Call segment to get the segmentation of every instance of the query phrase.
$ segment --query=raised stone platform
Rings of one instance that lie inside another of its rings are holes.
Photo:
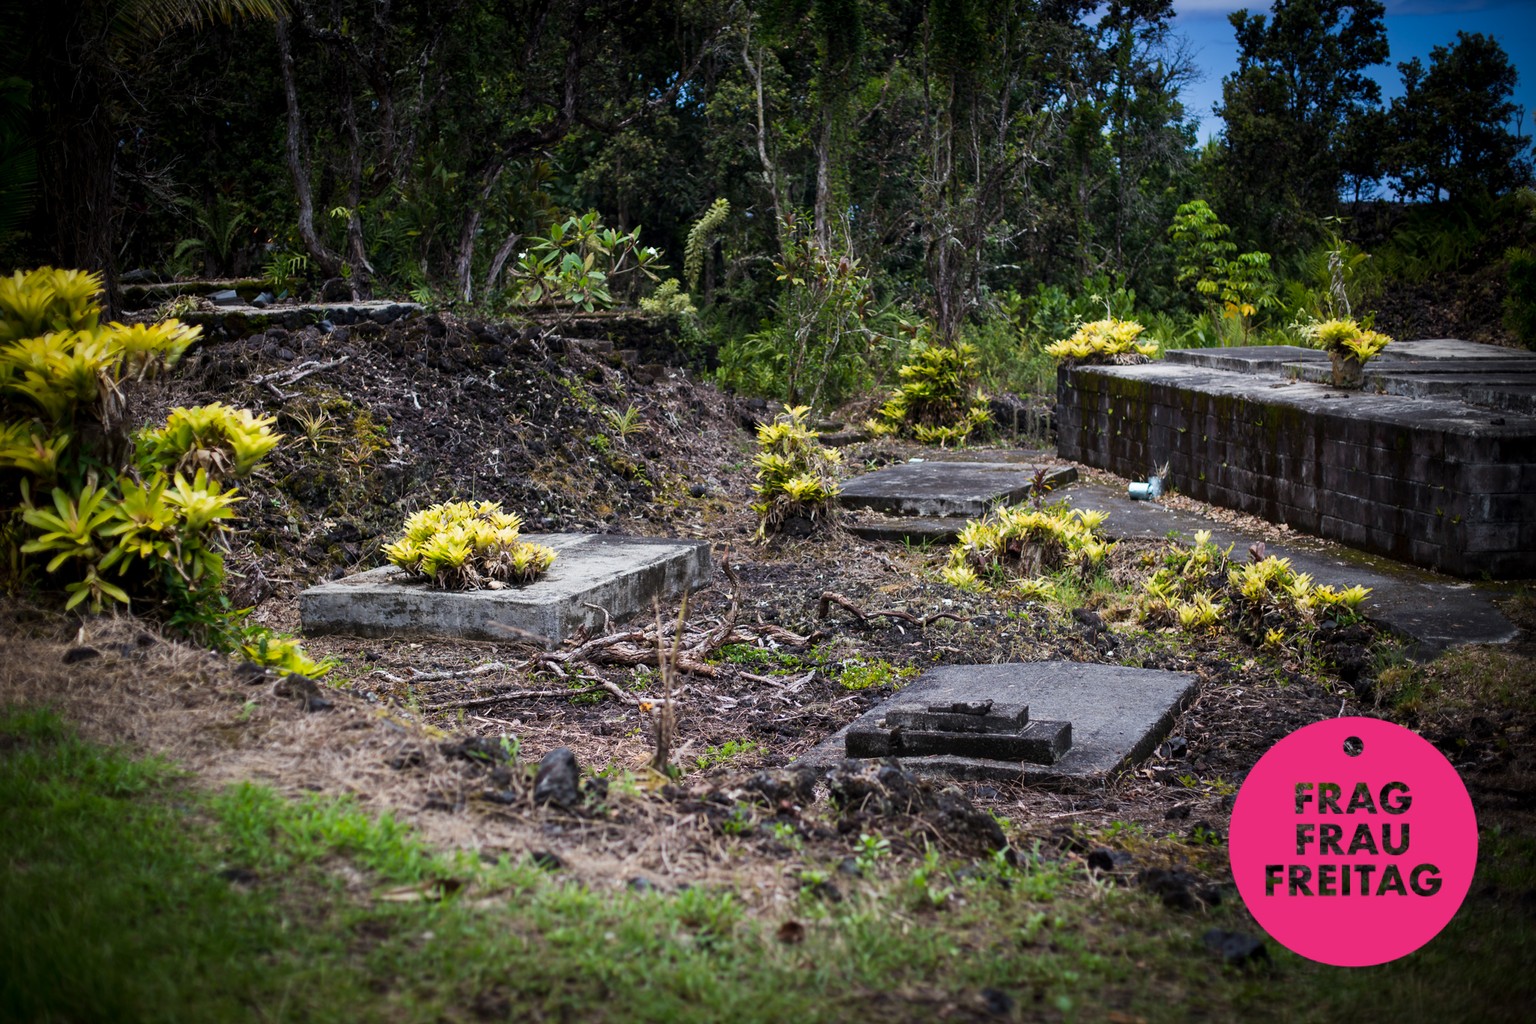
[[[1536,354],[1448,340],[1395,343],[1367,368],[1365,390],[1345,391],[1312,381],[1327,365],[1321,353],[1288,347],[1171,351],[1165,361],[1132,366],[1094,366],[1062,371],[1058,379],[1058,454],[1138,480],[1166,461],[1169,484],[1194,498],[1244,511],[1393,559],[1463,576],[1536,577],[1536,415],[1523,411],[1527,396],[1536,393]]]
[[[956,460],[933,461],[925,460],[898,464],[858,476],[844,485],[838,499],[845,508],[872,510],[898,516],[975,518],[983,515],[996,504],[1017,502],[1029,496],[1037,470],[1045,469],[1044,483],[1052,489],[1077,479],[1073,467],[1044,466],[1029,463]]]
[[[381,300],[366,300],[353,302],[272,305],[264,307],[241,303],[222,306],[212,311],[191,311],[177,316],[180,321],[204,327],[207,331],[238,337],[275,327],[291,330],[325,322],[338,326],[366,323],[386,324],[422,313],[424,308],[418,303]]]
[[[666,599],[704,583],[710,570],[709,545],[705,542],[583,534],[534,534],[524,538],[554,548],[558,554],[548,573],[531,583],[499,590],[441,591],[408,579],[403,570],[390,565],[311,588],[300,594],[301,627],[306,634],[340,633],[367,636],[418,633],[508,641],[531,638],[555,647],[577,629],[602,627],[606,612],[615,622],[651,609],[652,597]]]
[[[909,769],[956,779],[1054,783],[1094,782],[1149,755],[1166,734],[1184,701],[1193,695],[1196,682],[1191,674],[1072,662],[942,666],[928,671],[890,700],[870,710],[808,752],[796,765],[827,767],[848,756],[898,756]],[[933,715],[964,705],[987,706],[985,717],[1000,720],[994,731],[939,729]],[[966,746],[972,753],[923,753],[941,742],[950,750]]]

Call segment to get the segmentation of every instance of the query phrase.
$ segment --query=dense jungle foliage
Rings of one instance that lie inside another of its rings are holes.
[[[1386,105],[1367,71],[1390,60],[1379,0],[1277,0],[1269,11],[1233,14],[1240,65],[1224,82],[1217,136],[1200,145],[1180,92],[1200,72],[1172,27],[1172,0],[803,0],[678,2],[251,0],[8,0],[0,99],[0,265],[62,265],[104,271],[115,311],[123,276],[257,278],[278,295],[401,295],[498,314],[635,303],[683,318],[693,356],[737,389],[824,407],[884,379],[922,339],[975,345],[986,389],[1036,390],[1047,381],[1042,347],[1106,316],[1138,319],[1163,347],[1296,340],[1306,323],[1347,316],[1403,337],[1421,330],[1535,344],[1530,143],[1518,134],[1514,66],[1493,38],[1467,33],[1400,67],[1404,94]]]

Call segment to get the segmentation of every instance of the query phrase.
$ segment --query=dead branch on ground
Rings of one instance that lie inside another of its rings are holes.
[[[948,619],[959,623],[970,622],[969,617],[950,612],[937,612],[924,616],[918,616],[903,609],[882,609],[866,612],[850,600],[842,595],[831,591],[824,591],[820,596],[816,615],[818,619],[824,619],[829,616],[832,604],[840,607],[852,614],[862,625],[868,625],[870,619],[878,617],[897,619],[922,627],[926,627],[937,621]]]

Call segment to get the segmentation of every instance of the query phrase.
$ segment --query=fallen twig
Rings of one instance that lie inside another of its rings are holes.
[[[861,624],[867,624],[870,619],[877,617],[885,617],[905,621],[921,627],[925,627],[937,621],[948,619],[958,622],[969,622],[970,618],[953,612],[940,611],[924,616],[918,616],[903,609],[882,609],[866,612],[844,596],[832,591],[823,591],[820,597],[817,610],[817,619],[828,618],[832,604],[846,610],[855,616]]]

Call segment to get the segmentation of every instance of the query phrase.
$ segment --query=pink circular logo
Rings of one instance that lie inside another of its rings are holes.
[[[1403,727],[1381,720],[1353,717],[1314,723],[1277,742],[1259,761],[1240,788],[1232,814],[1229,843],[1231,865],[1238,890],[1258,923],[1278,942],[1301,956],[1335,966],[1370,966],[1411,954],[1439,933],[1459,908],[1470,886],[1476,866],[1478,837],[1474,810],[1462,780],[1444,756],[1427,741]]]

